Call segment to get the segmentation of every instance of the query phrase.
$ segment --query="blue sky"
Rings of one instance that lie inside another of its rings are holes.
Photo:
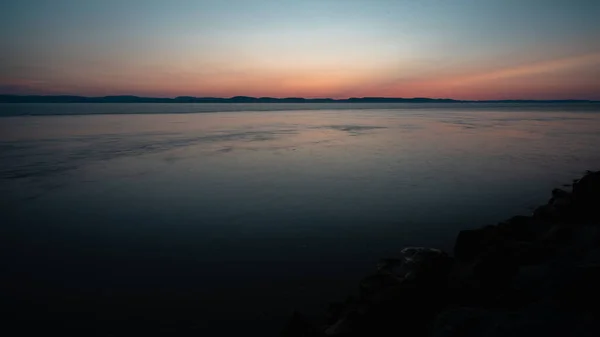
[[[418,96],[464,98],[600,98],[600,1],[590,0],[477,1],[473,0],[338,0],[156,1],[20,0],[0,3],[0,43],[3,52],[0,57],[0,91],[7,93],[73,94],[90,95],[127,94],[162,96],[192,95],[197,96],[231,96],[236,95],[330,97],[368,96]]]

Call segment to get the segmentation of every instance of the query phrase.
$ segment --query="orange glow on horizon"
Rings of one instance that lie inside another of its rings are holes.
[[[431,72],[406,78],[391,79],[384,69],[365,67],[361,69],[319,69],[307,67],[300,69],[255,69],[224,72],[216,71],[206,74],[189,71],[165,71],[143,72],[123,70],[124,75],[105,78],[92,75],[80,84],[81,76],[67,74],[52,81],[46,80],[11,78],[0,79],[0,86],[17,88],[22,91],[38,94],[72,94],[94,96],[131,94],[141,96],[172,97],[179,96],[230,97],[239,95],[261,97],[293,97],[322,98],[327,97],[339,99],[370,96],[385,97],[419,97],[469,99],[494,99],[529,98],[533,99],[594,98],[577,96],[577,94],[594,95],[594,88],[600,88],[600,52],[596,52],[500,69],[457,74],[435,74]]]

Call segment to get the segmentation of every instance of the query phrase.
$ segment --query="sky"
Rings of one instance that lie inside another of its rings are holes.
[[[144,0],[6,0],[0,2],[0,94],[65,94],[98,96],[123,94],[160,97],[193,96],[229,97],[239,95],[263,97],[425,97],[467,99],[600,99],[600,1],[596,0],[174,0],[166,1]]]

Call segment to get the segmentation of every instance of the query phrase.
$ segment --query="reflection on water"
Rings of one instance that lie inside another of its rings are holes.
[[[71,116],[0,117],[0,210],[3,215],[3,236],[12,260],[4,270],[17,300],[27,298],[53,305],[53,312],[60,316],[76,307],[98,312],[112,320],[138,311],[142,317],[161,317],[161,326],[172,324],[245,331],[256,329],[272,332],[294,306],[309,312],[350,291],[357,279],[371,268],[378,257],[400,251],[405,245],[431,245],[449,249],[457,229],[498,221],[512,214],[529,212],[531,207],[545,201],[549,190],[588,170],[600,167],[600,115],[588,106],[581,111],[572,106],[477,108],[455,104],[450,107],[339,110],[236,112],[197,114],[75,115]],[[234,319],[241,324],[223,327],[222,322]],[[118,110],[137,109],[136,105],[118,106]]]

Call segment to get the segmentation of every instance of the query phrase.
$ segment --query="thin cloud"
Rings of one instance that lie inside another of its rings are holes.
[[[581,67],[591,66],[595,64],[600,64],[600,52],[596,52],[587,54],[534,63],[515,67],[497,70],[495,71],[461,77],[453,79],[445,83],[452,85],[468,85],[481,82],[485,82],[493,80],[522,77],[533,75],[559,71]]]

